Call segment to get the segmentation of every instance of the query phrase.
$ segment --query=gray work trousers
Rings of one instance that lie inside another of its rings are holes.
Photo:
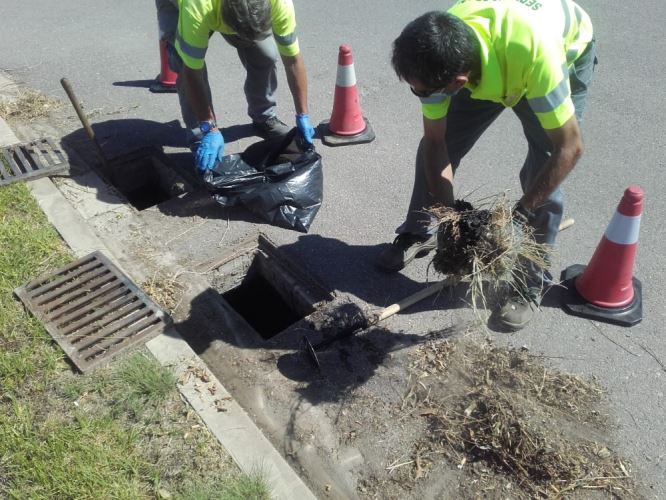
[[[277,66],[278,54],[276,43],[272,36],[256,41],[244,40],[235,35],[223,35],[224,39],[237,50],[239,58],[247,72],[244,89],[248,107],[248,114],[253,121],[261,123],[276,114]],[[156,0],[157,15],[160,40],[166,40],[169,44],[169,65],[173,71],[179,74],[183,67],[183,62],[175,50],[174,45],[178,21],[177,0]],[[185,93],[184,85],[178,77],[177,82],[177,88],[183,120],[188,130],[194,129],[198,124]],[[212,105],[211,94],[206,67],[204,65],[204,78],[209,101]]]
[[[463,158],[483,133],[505,108],[502,104],[489,101],[471,99],[469,90],[463,89],[452,98],[447,119],[446,143],[454,173]],[[548,137],[525,98],[523,98],[512,109],[521,122],[528,145],[528,153],[520,173],[520,180],[523,193],[528,189],[551,155],[552,145]],[[424,210],[433,205],[434,201],[428,192],[425,174],[425,163],[423,151],[423,140],[417,151],[416,163],[415,182],[406,220],[395,232],[399,234],[406,233],[425,234],[436,231],[435,222]],[[572,99],[575,109],[575,114],[580,124],[585,105],[585,101],[596,64],[595,44],[593,40],[570,69],[569,79]],[[535,237],[538,242],[553,245],[557,236],[563,212],[563,196],[559,186],[549,197],[545,203],[536,209],[529,223],[535,228]]]

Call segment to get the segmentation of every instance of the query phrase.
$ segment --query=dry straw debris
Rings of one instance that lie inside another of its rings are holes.
[[[177,309],[181,302],[185,291],[185,287],[181,283],[177,281],[176,277],[170,278],[161,276],[156,273],[149,279],[140,285],[143,290],[169,314],[173,314]]]
[[[429,434],[415,445],[412,455],[419,468],[413,471],[413,478],[425,476],[435,457],[445,457],[462,471],[460,491],[463,497],[477,498],[479,494],[491,498],[498,494],[505,498],[507,484],[512,485],[511,498],[554,498],[596,490],[622,498],[636,498],[629,465],[606,445],[598,441],[604,441],[607,424],[599,409],[603,394],[596,382],[561,373],[542,364],[526,352],[500,348],[469,338],[450,340],[435,338],[417,349],[411,367],[415,384],[409,394],[411,414],[428,419]]]
[[[521,292],[527,287],[526,279],[529,274],[531,265],[541,268],[548,268],[549,247],[536,242],[531,227],[515,223],[512,216],[512,207],[507,196],[502,194],[482,201],[479,208],[475,208],[467,201],[457,200],[453,207],[439,206],[432,207],[429,211],[438,221],[438,247],[431,263],[437,272],[470,282],[471,303],[475,310],[480,306],[486,307],[486,293],[488,288],[495,290],[506,283]]]
[[[6,120],[27,121],[31,121],[48,115],[52,112],[62,107],[62,102],[35,90],[31,89],[19,89],[12,95],[0,95],[0,117]]]

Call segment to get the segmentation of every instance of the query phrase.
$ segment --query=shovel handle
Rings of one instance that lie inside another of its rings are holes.
[[[446,278],[405,298],[400,301],[389,306],[378,312],[371,323],[377,323],[417,303],[426,298],[439,292],[444,288],[456,284],[455,280],[450,278]]]
[[[102,149],[88,120],[84,112],[83,111],[70,83],[67,78],[62,78],[60,82],[75,110],[77,115],[81,122],[86,133],[91,141],[95,145],[98,158],[104,167],[108,167],[108,163]]]
[[[574,225],[575,221],[573,218],[569,217],[565,217],[561,222],[559,227],[559,231],[563,231]]]

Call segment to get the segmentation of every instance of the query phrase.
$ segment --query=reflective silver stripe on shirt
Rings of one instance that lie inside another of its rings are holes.
[[[564,16],[564,28],[562,36],[566,38],[569,33],[571,20],[570,17],[569,3],[568,0],[561,0]]]
[[[543,113],[552,111],[562,104],[569,95],[569,74],[567,66],[565,64],[562,68],[564,77],[554,89],[545,96],[528,99],[528,102],[530,106],[535,113]]]
[[[186,43],[182,37],[179,32],[176,37],[177,41],[182,52],[188,56],[194,59],[204,59],[206,54],[207,48],[202,48],[194,47]]]
[[[438,93],[433,93],[433,94],[427,97],[421,97],[419,98],[422,104],[439,104],[444,102],[449,96],[444,94]]]
[[[276,41],[279,45],[287,47],[297,41],[297,37],[295,32],[285,35],[278,35],[274,33],[274,37]]]

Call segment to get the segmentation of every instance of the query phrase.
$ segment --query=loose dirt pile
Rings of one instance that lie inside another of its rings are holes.
[[[578,492],[604,491],[620,498],[635,498],[629,466],[604,444],[600,444],[607,424],[600,411],[602,392],[595,382],[555,371],[534,360],[526,351],[507,350],[464,338],[454,341],[434,338],[415,352],[411,369],[412,390],[408,393],[414,411],[428,421],[428,434],[413,446],[413,479],[426,478],[433,463],[444,457],[461,471],[460,492],[463,497],[551,498]]]

